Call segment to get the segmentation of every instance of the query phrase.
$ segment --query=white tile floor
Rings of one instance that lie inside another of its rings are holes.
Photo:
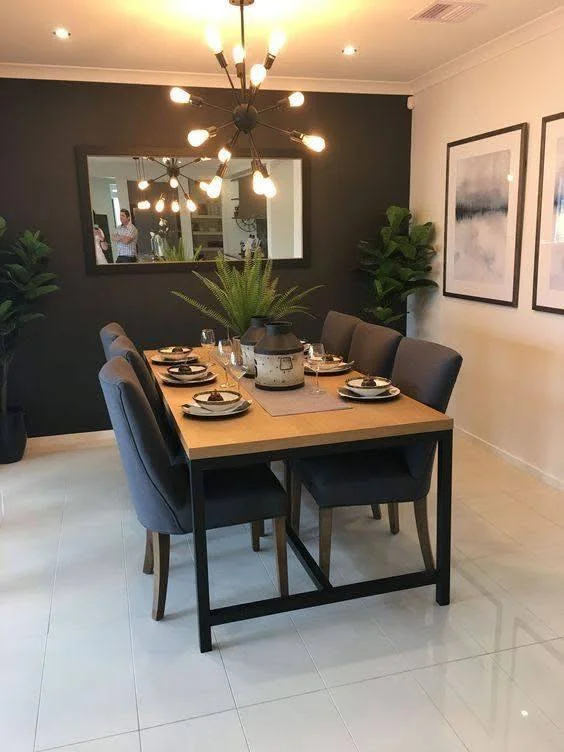
[[[144,534],[132,512],[116,448],[109,439],[92,436],[92,440],[49,450],[43,442],[32,447],[22,464],[0,467],[0,488],[5,514],[0,531],[0,750],[10,752],[63,749],[67,752],[295,752],[402,751],[564,750],[564,494],[523,473],[484,448],[457,435],[455,453],[453,603],[448,609],[435,606],[431,587],[215,628],[213,653],[199,654],[196,633],[193,573],[190,538],[174,539],[166,620],[156,625],[150,618],[151,578],[141,574]],[[376,522],[363,507],[341,510],[336,515],[333,549],[333,580],[342,582],[422,568],[410,508],[401,508],[401,534],[390,537],[386,520]],[[275,568],[271,536],[264,539],[261,554],[251,552],[249,530],[240,527],[209,534],[212,602],[222,604],[271,596],[275,591]],[[305,503],[302,531],[314,550],[317,530],[312,505]],[[293,591],[309,589],[309,582],[291,554],[290,573]]]

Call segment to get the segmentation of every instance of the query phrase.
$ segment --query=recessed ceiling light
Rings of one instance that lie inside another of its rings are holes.
[[[53,37],[54,35],[57,39],[64,40],[70,38],[71,34],[71,32],[67,29],[63,27],[58,27],[53,30]]]
[[[357,54],[358,50],[355,46],[351,44],[348,44],[344,46],[342,50],[342,54],[346,56],[353,56]]]

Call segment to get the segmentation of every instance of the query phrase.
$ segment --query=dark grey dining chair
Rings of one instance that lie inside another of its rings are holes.
[[[321,335],[321,341],[325,347],[326,352],[348,358],[351,342],[355,328],[361,321],[357,317],[335,311],[329,311],[324,322]]]
[[[415,445],[301,459],[290,465],[292,525],[298,531],[302,483],[309,491],[319,507],[319,564],[325,574],[329,576],[332,526],[332,512],[335,507],[371,505],[375,517],[379,517],[379,504],[386,503],[388,507],[391,533],[399,533],[398,503],[413,502],[418,537],[426,569],[435,569],[428,528],[427,497],[430,487],[436,441],[423,439]],[[391,378],[404,394],[441,412],[445,412],[462,363],[462,358],[456,351],[438,344],[404,337],[399,344]]]
[[[106,360],[110,360],[109,348],[111,344],[117,337],[126,335],[126,332],[120,324],[116,322],[111,322],[102,327],[99,334],[105,354]]]
[[[109,346],[110,359],[114,357],[123,357],[132,367],[147,398],[165,442],[171,461],[175,463],[187,461],[185,455],[167,417],[163,401],[157,389],[154,378],[146,362],[128,337],[123,335],[116,338]]]
[[[360,373],[376,376],[390,377],[392,371],[397,350],[402,337],[400,333],[390,328],[361,321],[354,330],[351,343],[348,359],[355,362],[355,367]]]
[[[131,496],[139,521],[148,530],[143,571],[154,575],[152,616],[159,621],[164,615],[169,570],[170,536],[190,533],[192,529],[192,516],[188,465],[171,465],[167,449],[152,410],[132,366],[123,357],[114,357],[101,368],[99,379],[115,434]],[[288,595],[288,580],[285,521],[288,509],[287,495],[276,478],[265,464],[209,472],[204,478],[207,529],[242,524],[258,520],[273,519],[274,525],[279,588],[281,595]]]

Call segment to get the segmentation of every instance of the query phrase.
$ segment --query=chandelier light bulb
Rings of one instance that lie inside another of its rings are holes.
[[[214,54],[219,55],[223,50],[223,45],[219,33],[217,29],[213,27],[208,27],[206,30],[206,41],[208,45]]]
[[[159,213],[163,211],[165,207],[165,203],[163,198],[162,197],[156,202],[155,207],[155,211]]]
[[[288,96],[288,100],[291,107],[295,108],[300,107],[304,104],[305,100],[304,94],[301,92],[294,92]]]
[[[179,87],[173,87],[170,91],[170,98],[174,103],[181,104],[186,104],[190,103],[192,97],[189,92]]]
[[[209,187],[209,183],[206,181],[200,181],[199,186],[202,191],[206,193],[208,192]]]
[[[150,208],[150,202],[147,200],[142,200],[137,203],[137,208],[140,210],[146,210]]]
[[[223,180],[219,175],[215,175],[210,184],[207,191],[209,197],[213,199],[219,197],[222,188],[222,184]]]
[[[286,35],[282,30],[278,29],[273,31],[270,36],[268,49],[268,53],[273,56],[277,56],[285,44],[286,40]]]
[[[169,182],[170,188],[174,189],[178,188],[179,184],[177,177],[173,176],[171,176]]]
[[[277,192],[276,186],[271,177],[268,176],[263,178],[262,187],[262,192],[265,196],[265,197],[270,199],[276,197]]]
[[[221,163],[226,164],[231,159],[232,155],[231,151],[226,147],[224,146],[219,150],[218,154],[218,158]]]
[[[263,186],[265,179],[262,173],[259,169],[256,169],[253,174],[252,178],[252,182],[253,190],[257,195],[263,195],[264,191]]]
[[[316,152],[320,152],[325,149],[326,143],[323,137],[317,135],[307,134],[303,136],[302,140],[305,146],[311,150]]]
[[[197,211],[197,206],[193,200],[189,197],[188,197],[186,201],[186,206],[188,211],[193,213]]]
[[[205,143],[209,139],[209,134],[208,130],[202,129],[196,129],[189,132],[187,138],[190,145],[194,147],[198,147]]]
[[[145,179],[143,179],[138,182],[138,188],[143,191],[144,190],[146,190],[149,186],[149,181]]]
[[[251,82],[254,87],[259,87],[266,77],[267,73],[265,66],[259,63],[252,66],[250,73],[250,78]]]
[[[246,53],[244,48],[240,43],[234,46],[232,53],[233,53],[233,60],[235,64],[242,64],[245,58]]]
[[[173,200],[171,203],[171,208],[172,212],[177,213],[180,211],[180,205],[178,201],[179,200]]]

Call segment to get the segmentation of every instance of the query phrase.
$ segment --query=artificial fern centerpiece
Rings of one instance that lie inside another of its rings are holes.
[[[294,314],[301,313],[309,315],[308,308],[301,302],[320,285],[301,291],[296,285],[283,292],[278,291],[279,280],[272,277],[272,260],[265,260],[259,253],[252,257],[249,253],[245,258],[241,268],[236,264],[227,261],[223,255],[218,255],[215,261],[215,273],[218,280],[213,280],[195,271],[193,273],[211,293],[218,305],[216,309],[178,291],[171,292],[204,315],[218,323],[237,336],[242,335],[250,326],[252,317],[263,316],[275,320],[285,319]]]

